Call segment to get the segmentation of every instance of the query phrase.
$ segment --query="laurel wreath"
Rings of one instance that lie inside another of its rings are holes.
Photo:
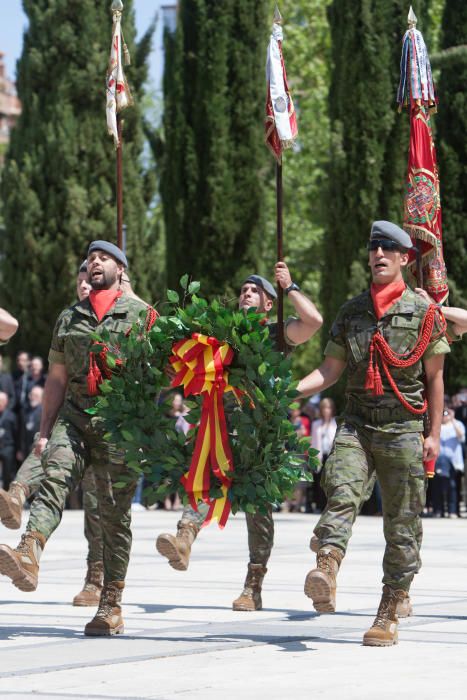
[[[297,395],[292,376],[290,359],[275,350],[263,315],[251,309],[245,313],[216,298],[210,302],[198,295],[200,285],[184,275],[180,281],[183,292],[182,300],[176,291],[168,290],[166,303],[159,309],[160,315],[151,330],[146,329],[144,312],[128,334],[121,334],[116,341],[105,333],[93,336],[97,342],[92,351],[99,352],[104,344],[108,345],[107,363],[113,375],[100,386],[101,393],[92,412],[105,421],[105,438],[125,452],[129,472],[115,486],[121,487],[143,474],[145,485],[144,495],[148,503],[153,503],[177,492],[186,503],[186,494],[179,480],[188,470],[195,441],[202,397],[193,397],[185,403],[189,409],[187,419],[194,427],[186,435],[175,430],[175,419],[168,414],[173,395],[170,391],[170,379],[166,372],[173,344],[198,332],[230,344],[236,355],[229,369],[229,383],[244,393],[240,404],[231,409],[229,401],[226,410],[234,468],[229,496],[233,513],[240,511],[265,513],[270,506],[279,504],[292,494],[298,480],[312,481],[312,472],[318,467],[317,454],[306,439],[299,438],[287,415]],[[219,483],[212,474],[210,497],[219,499],[222,495]]]

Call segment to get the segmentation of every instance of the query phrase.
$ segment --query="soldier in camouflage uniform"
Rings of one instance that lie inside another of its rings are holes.
[[[116,490],[113,485],[127,472],[123,452],[103,439],[104,429],[102,420],[85,412],[95,404],[92,384],[94,363],[90,351],[93,340],[90,333],[106,330],[116,339],[120,333],[128,330],[147,306],[141,301],[123,294],[119,290],[121,276],[128,262],[121,250],[106,241],[94,241],[88,249],[88,275],[93,290],[89,297],[62,312],[56,323],[49,355],[49,372],[45,390],[40,435],[36,445],[36,454],[41,454],[45,475],[32,506],[26,532],[15,550],[0,544],[0,572],[9,577],[20,590],[31,591],[37,588],[39,561],[46,542],[60,522],[67,496],[83,477],[90,464],[94,466],[95,486],[103,536],[104,583],[97,613],[92,621],[86,625],[85,635],[106,636],[123,632],[120,602],[129,559],[131,543],[131,502],[137,483],[133,481]]]
[[[73,599],[73,606],[91,606],[98,605],[103,584],[102,541],[102,533],[98,508],[93,469],[92,465],[86,470],[81,483],[83,498],[84,520],[84,532],[88,543],[87,572],[83,588]],[[24,461],[7,491],[0,489],[0,520],[5,527],[12,529],[18,529],[21,525],[23,506],[26,500],[36,494],[45,475],[41,461],[41,456],[36,456],[34,446],[32,451]],[[91,287],[88,282],[87,264],[85,260],[80,267],[76,283],[76,290],[79,301],[83,301],[89,294]]]
[[[271,508],[266,515],[246,513],[246,518],[250,559],[243,592],[233,603],[233,609],[239,611],[250,611],[262,609],[261,591],[263,579],[267,571],[266,566],[273,548],[274,528]],[[275,278],[284,290],[293,305],[298,318],[290,317],[285,322],[284,333],[289,352],[294,346],[307,341],[320,327],[322,323],[321,316],[312,302],[300,292],[298,285],[293,283],[288,269],[285,263],[281,262],[275,266]],[[179,571],[188,569],[191,547],[203,523],[208,511],[208,506],[200,502],[197,513],[188,505],[184,510],[175,535],[162,534],[157,538],[156,545],[159,552],[168,559],[171,566]],[[277,297],[274,287],[265,279],[257,275],[252,275],[243,282],[239,298],[239,309],[256,308],[261,314],[270,312]],[[274,342],[277,337],[277,323],[269,323],[270,335]],[[226,408],[228,414],[229,408],[227,403]]]
[[[401,269],[407,265],[411,238],[400,228],[389,222],[374,222],[369,243],[369,261],[373,280],[372,289],[345,303],[332,326],[323,364],[299,383],[299,390],[305,397],[322,391],[336,382],[347,367],[346,405],[326,467],[323,487],[327,496],[327,505],[315,529],[318,540],[317,565],[306,577],[305,592],[319,612],[335,612],[336,576],[346,548],[368,479],[375,471],[381,487],[386,548],[383,563],[383,595],[373,627],[364,635],[363,645],[388,646],[397,642],[397,605],[406,599],[414,575],[420,568],[420,549],[422,530],[420,515],[425,501],[425,478],[423,462],[436,458],[439,451],[439,437],[444,394],[443,377],[443,361],[450,348],[437,322],[422,356],[408,367],[390,366],[389,370],[400,396],[396,395],[384,372],[380,389],[376,390],[376,369],[374,382],[370,381],[369,367],[373,368],[370,352],[377,330],[395,353],[405,354],[418,344],[420,330],[428,308],[427,302],[403,284]],[[427,437],[423,437],[423,406],[424,378],[426,385],[430,431]]]

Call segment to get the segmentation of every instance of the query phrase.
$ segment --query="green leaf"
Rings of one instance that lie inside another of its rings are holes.
[[[188,286],[189,280],[189,278],[188,274],[184,274],[180,279],[180,281],[179,282],[182,289],[186,290]]]
[[[192,294],[196,294],[199,291],[201,286],[199,281],[194,281],[190,283],[188,287],[188,293],[194,295]]]
[[[169,290],[171,289],[167,290],[167,300],[173,303],[178,303],[179,301],[179,294],[174,290]]]
[[[122,429],[121,432],[123,439],[128,442],[132,442],[134,441],[134,437],[132,433],[128,430],[126,429]]]

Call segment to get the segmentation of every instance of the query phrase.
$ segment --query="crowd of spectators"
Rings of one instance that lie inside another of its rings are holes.
[[[467,456],[466,441],[467,415],[467,387],[451,397],[446,396],[443,414],[440,441],[440,454],[435,466],[435,476],[428,480],[427,499],[423,516],[438,518],[452,518],[467,517],[467,482],[464,471],[464,464]],[[321,513],[325,506],[326,498],[321,486],[323,468],[332,446],[337,427],[335,416],[335,405],[332,399],[326,398],[319,401],[315,398],[290,412],[290,419],[301,437],[309,438],[311,446],[319,451],[319,468],[314,474],[313,484],[303,482],[297,489],[293,497],[283,505],[284,509],[293,512]],[[382,506],[378,482],[376,481],[372,496],[362,508],[362,513],[372,515],[381,513]]]
[[[42,357],[32,356],[27,351],[19,351],[16,356],[15,366],[11,372],[5,371],[3,364],[3,358],[0,354],[0,479],[4,489],[8,489],[9,485],[14,478],[18,468],[31,451],[35,433],[38,433],[41,417],[43,390],[46,378]]]

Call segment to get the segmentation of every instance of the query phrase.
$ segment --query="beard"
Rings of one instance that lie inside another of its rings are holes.
[[[109,273],[104,270],[99,278],[91,278],[90,283],[94,291],[109,289],[116,282],[118,277],[117,273],[113,274]]]

